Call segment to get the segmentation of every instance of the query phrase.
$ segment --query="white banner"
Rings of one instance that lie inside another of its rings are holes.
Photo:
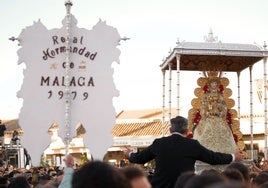
[[[115,123],[116,114],[112,101],[113,97],[118,96],[118,92],[113,81],[113,69],[111,65],[114,61],[119,63],[120,50],[116,47],[119,43],[120,37],[118,31],[101,20],[90,30],[77,27],[77,20],[71,15],[70,40],[70,71],[69,78],[70,82],[69,86],[70,90],[70,123],[72,130],[72,136],[75,136],[75,129],[77,124],[82,123],[86,130],[85,143],[89,148],[94,158],[101,159],[107,150],[112,144],[111,130]],[[39,21],[30,26],[23,29],[19,37],[21,47],[18,51],[19,60],[18,64],[25,63],[27,68],[23,71],[24,77],[23,83],[21,89],[18,93],[18,97],[23,98],[23,105],[19,117],[19,123],[24,131],[22,142],[32,156],[34,162],[38,164],[42,153],[50,141],[47,131],[54,122],[58,123],[60,127],[60,135],[63,139],[65,134],[65,84],[66,64],[65,60],[66,56],[66,29],[65,24],[66,20],[64,18],[62,28],[49,30]]]

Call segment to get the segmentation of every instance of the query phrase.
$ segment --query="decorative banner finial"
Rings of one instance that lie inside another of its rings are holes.
[[[65,2],[65,6],[72,6],[73,5],[71,1],[69,0],[68,0]]]

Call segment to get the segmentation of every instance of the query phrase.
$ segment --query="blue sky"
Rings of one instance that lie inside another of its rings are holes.
[[[220,41],[228,43],[243,43],[263,45],[263,41],[268,41],[268,27],[267,23],[268,17],[267,11],[268,1],[264,0],[202,0],[167,0],[163,1],[143,0],[73,0],[73,6],[71,12],[78,21],[78,27],[90,29],[101,19],[106,21],[110,25],[116,28],[122,37],[126,36],[132,39],[124,42],[118,47],[121,51],[120,60],[120,65],[114,65],[115,71],[114,77],[117,88],[120,92],[120,96],[114,99],[114,105],[117,111],[132,109],[162,108],[162,74],[159,66],[162,62],[163,57],[167,56],[170,49],[176,46],[176,40],[203,42],[205,37],[211,28]],[[21,107],[22,101],[16,97],[16,93],[20,88],[23,76],[23,65],[17,65],[17,51],[19,47],[16,43],[7,39],[13,36],[17,37],[23,28],[31,25],[39,19],[49,29],[62,27],[61,22],[66,13],[64,3],[66,1],[56,0],[2,0],[0,8],[0,21],[1,25],[0,36],[0,85],[1,89],[0,98],[0,119],[17,118]],[[183,91],[180,97],[184,99],[183,108],[187,109],[193,94],[193,90],[196,86],[196,78],[199,73],[186,73],[181,74]],[[262,77],[262,64],[253,69],[255,78]],[[249,71],[245,71],[241,76],[247,77]]]

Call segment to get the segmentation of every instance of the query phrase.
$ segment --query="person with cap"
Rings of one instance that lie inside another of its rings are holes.
[[[132,152],[130,148],[126,149],[125,153],[131,163],[144,164],[154,159],[155,159],[155,172],[151,180],[152,188],[174,188],[175,183],[177,179],[183,172],[190,171],[195,171],[195,162],[198,160],[212,165],[221,164],[228,164],[234,161],[240,161],[244,159],[244,155],[241,151],[237,151],[232,154],[227,154],[218,152],[214,152],[208,149],[201,145],[198,141],[193,139],[187,138],[188,128],[188,120],[182,116],[178,116],[170,120],[170,131],[171,135],[166,137],[159,138],[154,140],[152,144],[142,151],[136,153]]]
[[[6,125],[2,123],[2,120],[0,120],[0,142],[2,143],[0,143],[3,148],[4,145],[4,133],[6,129]]]

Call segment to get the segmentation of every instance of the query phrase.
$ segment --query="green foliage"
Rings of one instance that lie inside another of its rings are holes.
[[[43,167],[49,167],[50,165],[49,166],[49,161],[46,159],[44,155],[41,155],[40,160],[40,166]]]
[[[84,164],[88,162],[89,161],[87,157],[87,154],[86,153],[82,153],[81,156],[81,163]]]

